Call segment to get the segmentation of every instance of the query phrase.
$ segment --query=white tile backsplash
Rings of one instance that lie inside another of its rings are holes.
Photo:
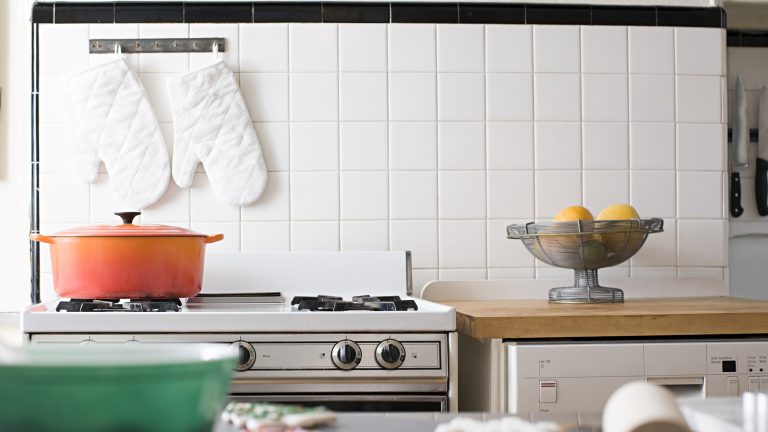
[[[344,121],[387,121],[387,73],[341,73],[339,77],[339,120]]]
[[[574,72],[580,72],[580,28],[576,26],[570,26],[560,25],[556,26],[542,25],[534,25],[533,30],[533,57],[534,71],[538,73],[547,72],[557,72],[561,73]]]
[[[579,169],[582,165],[581,156],[582,152],[581,133],[582,124],[577,122],[557,123],[543,123],[535,123],[535,167],[539,170],[566,169]]]
[[[364,24],[351,23],[339,25],[339,70],[343,72],[385,72],[387,68],[387,26],[383,24]]]
[[[486,78],[486,101],[487,121],[529,121],[533,119],[533,91],[531,74],[511,73],[487,73]]]
[[[717,123],[721,121],[721,100],[722,96],[721,85],[721,77],[717,76],[706,76],[678,75],[676,78],[676,100],[677,104],[676,119],[679,122],[706,123]]]
[[[582,77],[582,100],[583,106],[582,119],[585,121],[627,121],[628,115],[628,109],[627,80],[625,75],[621,74],[584,74]]]
[[[338,78],[337,73],[292,73],[290,77],[290,121],[338,121],[338,107],[339,103]]]
[[[436,29],[434,24],[390,24],[388,28],[389,41],[388,48],[389,52],[388,63],[390,72],[427,72],[436,70]]]
[[[651,123],[635,122],[630,124],[630,168],[634,170],[641,170],[645,169],[656,170],[671,170],[675,168],[675,123]]]
[[[286,221],[276,221],[274,222],[243,222],[241,230],[242,241],[241,242],[241,248],[243,252],[280,251],[290,251],[290,223]]]
[[[527,25],[510,26],[506,25],[485,25],[485,72],[532,72],[532,27]]]
[[[338,122],[293,122],[290,128],[290,170],[295,171],[337,171],[339,167],[339,134]]]
[[[534,75],[534,98],[535,102],[534,117],[536,121],[579,121],[581,117],[581,87],[579,74],[553,74],[543,73]]]
[[[391,73],[389,77],[389,121],[436,121],[437,108],[436,103],[436,74],[422,73]]]
[[[389,170],[433,170],[437,168],[437,125],[433,122],[389,122]]]
[[[440,73],[438,77],[438,121],[485,121],[485,84],[484,75],[479,73]]]
[[[339,220],[339,174],[335,172],[292,172],[290,176],[290,198],[291,220],[313,221],[322,220]]]
[[[724,75],[725,62],[723,58],[725,30],[718,28],[675,28],[676,54],[676,73],[690,75],[711,75],[720,76]]]
[[[240,73],[240,87],[251,118],[255,122],[289,121],[289,79],[287,73]]]
[[[294,72],[332,72],[338,70],[338,28],[337,24],[291,23],[289,27],[289,71]]]
[[[379,251],[388,249],[389,241],[389,223],[385,220],[377,221],[341,221],[341,251]]]
[[[479,122],[446,122],[438,124],[438,167],[442,170],[483,170],[485,166],[485,123]]]
[[[484,26],[457,24],[439,24],[437,28],[437,71],[442,72],[484,72]]]
[[[339,124],[340,144],[340,170],[387,170],[388,135],[386,122],[344,122]]]
[[[486,268],[486,222],[482,220],[462,220],[460,221],[440,221],[439,226],[440,243],[439,248],[439,262],[440,268],[456,268],[460,269],[471,268]]]
[[[585,26],[581,28],[581,72],[586,73],[627,73],[627,28],[620,26],[611,27],[603,26]]]
[[[629,27],[628,32],[629,60],[629,72],[633,74],[674,74],[675,49],[674,42],[674,29],[667,27]]]
[[[438,178],[439,186],[438,200],[439,206],[438,214],[440,219],[486,219],[486,177],[484,171],[441,171]]]
[[[73,48],[91,36],[105,38],[175,35],[219,36],[227,38],[227,51],[220,54],[237,76],[270,172],[268,187],[259,201],[241,209],[219,202],[200,166],[192,189],[182,190],[172,183],[160,201],[144,211],[142,222],[175,224],[207,232],[223,232],[226,240],[211,246],[223,251],[329,250],[412,250],[416,286],[437,278],[492,278],[571,277],[571,272],[537,263],[520,242],[505,239],[507,224],[549,219],[566,205],[585,204],[596,214],[607,204],[630,201],[644,217],[665,217],[666,232],[652,236],[631,263],[600,273],[617,276],[652,277],[723,274],[726,231],[723,180],[726,167],[724,109],[724,41],[723,30],[663,27],[398,24],[264,24],[41,25],[40,130],[42,221],[46,226],[112,222],[114,203],[108,177],[103,172],[92,186],[74,176],[75,159],[65,87],[66,76],[112,57]],[[211,53],[130,55],[168,138],[173,128],[166,88],[168,79],[211,61]],[[746,73],[751,124],[762,78]],[[733,61],[750,62],[746,53],[735,53]]]
[[[388,218],[388,173],[383,171],[345,171],[340,174],[341,179],[341,220],[382,220]]]
[[[627,123],[621,122],[586,122],[582,124],[583,144],[582,150],[583,156],[583,166],[585,170],[604,169],[627,169],[629,161],[629,148]]]
[[[634,122],[671,122],[675,121],[675,107],[674,76],[670,75],[636,74],[630,74],[629,105],[630,120]]]
[[[288,48],[289,44],[288,33],[288,23],[270,23],[268,24],[239,24],[239,38],[240,44],[244,49],[240,51],[239,63],[241,72],[288,72]]]

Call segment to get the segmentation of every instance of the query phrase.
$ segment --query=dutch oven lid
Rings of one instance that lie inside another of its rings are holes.
[[[137,225],[133,224],[133,219],[142,213],[138,212],[117,212],[116,215],[123,219],[123,223],[119,225],[92,225],[76,227],[63,230],[52,235],[54,237],[206,237],[208,236],[185,228],[165,225]]]

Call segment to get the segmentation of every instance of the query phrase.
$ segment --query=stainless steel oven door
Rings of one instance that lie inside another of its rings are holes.
[[[351,394],[329,395],[307,394],[234,394],[229,397],[232,401],[246,402],[267,402],[297,404],[308,406],[324,406],[332,410],[342,412],[354,411],[373,412],[448,412],[448,396],[439,394],[426,394],[422,395],[406,394],[388,394],[384,395],[370,394]]]

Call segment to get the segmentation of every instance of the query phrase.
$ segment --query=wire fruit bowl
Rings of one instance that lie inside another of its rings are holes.
[[[598,278],[598,269],[617,265],[632,257],[644,244],[649,234],[663,232],[663,220],[658,218],[645,219],[580,221],[516,224],[507,226],[508,239],[520,239],[526,247],[536,258],[550,265],[574,270],[574,286],[553,288],[549,292],[549,301],[561,303],[580,303],[623,302],[624,294],[621,289],[600,286]]]

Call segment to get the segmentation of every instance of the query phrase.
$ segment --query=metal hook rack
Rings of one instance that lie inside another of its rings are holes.
[[[123,53],[189,53],[212,52],[216,45],[220,53],[226,51],[225,38],[188,38],[184,39],[160,38],[158,39],[89,39],[89,52],[93,54],[105,53],[114,53],[118,45]]]

